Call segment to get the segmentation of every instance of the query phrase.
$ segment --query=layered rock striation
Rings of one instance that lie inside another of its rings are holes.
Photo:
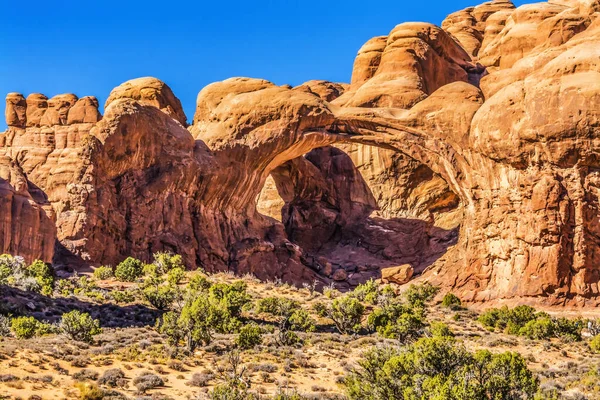
[[[538,302],[550,305],[586,305],[600,302],[600,212],[600,3],[596,0],[559,0],[517,7],[505,0],[496,0],[451,14],[440,27],[422,23],[402,23],[386,35],[369,40],[357,54],[350,85],[313,80],[294,88],[258,79],[235,78],[209,85],[200,91],[194,117],[190,126],[180,104],[168,86],[155,78],[132,79],[112,91],[101,117],[95,97],[8,94],[6,112],[8,130],[0,135],[0,249],[25,256],[74,265],[115,264],[130,255],[148,260],[154,251],[167,250],[182,254],[189,266],[254,274],[265,279],[281,278],[294,283],[312,280],[349,287],[387,268],[402,266],[468,301]]]

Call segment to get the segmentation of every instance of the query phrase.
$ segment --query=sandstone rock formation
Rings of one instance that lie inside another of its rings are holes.
[[[408,265],[404,265],[396,267],[383,268],[381,271],[381,279],[383,283],[394,283],[400,285],[402,285],[410,281],[414,273],[413,267],[407,264]]]
[[[379,277],[383,268],[408,264],[415,274],[459,295],[464,301],[542,302],[549,305],[600,304],[600,157],[600,2],[596,0],[558,0],[515,8],[509,1],[497,0],[451,14],[440,27],[422,23],[405,23],[367,42],[357,54],[350,86],[315,80],[293,88],[258,79],[235,78],[206,86],[198,95],[196,112],[190,127],[179,102],[167,85],[154,78],[132,79],[112,91],[101,117],[96,99],[89,97],[8,94],[6,112],[8,130],[0,135],[0,196],[2,207],[0,246],[3,250],[71,265],[114,264],[130,255],[148,260],[156,250],[180,252],[188,265],[300,282],[316,280],[348,288],[369,277]],[[48,248],[53,234],[58,242],[54,253]]]
[[[50,206],[44,194],[27,180],[22,171],[9,157],[0,156],[0,253],[32,255],[47,262],[51,262],[54,252],[56,230],[53,219],[54,215]]]

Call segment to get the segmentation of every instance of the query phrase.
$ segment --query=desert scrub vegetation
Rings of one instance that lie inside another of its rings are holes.
[[[539,339],[560,338],[567,341],[578,341],[582,339],[581,333],[587,323],[582,319],[554,318],[544,312],[538,312],[532,307],[523,305],[510,309],[506,306],[499,309],[495,308],[486,311],[479,316],[478,321],[485,327],[489,329],[502,331],[508,334],[524,336],[530,339]]]
[[[346,295],[334,299],[330,304],[320,302],[314,305],[315,310],[319,316],[328,318],[332,320],[336,328],[340,333],[345,334],[358,333],[362,328],[361,323],[365,310],[365,306],[357,298],[350,295]]]
[[[261,344],[263,339],[262,329],[256,324],[251,323],[245,325],[240,328],[239,333],[236,338],[235,342],[238,347],[242,349],[250,349],[255,347]]]
[[[49,295],[53,292],[55,279],[54,275],[54,271],[51,266],[39,260],[35,261],[27,267],[23,258],[6,254],[0,256],[0,284],[9,285],[27,291],[31,291],[41,293],[45,295]]]
[[[81,312],[77,310],[73,310],[73,311],[63,314],[59,326],[60,330],[69,337],[74,340],[90,343],[93,342],[93,336],[100,334],[102,331],[98,320],[93,319],[89,314]]]
[[[371,280],[342,293],[331,284],[320,292],[314,282],[299,288],[278,281],[262,283],[252,276],[237,277],[230,273],[208,274],[202,271],[186,271],[180,256],[158,252],[150,263],[129,258],[127,279],[112,279],[117,268],[99,267],[94,274],[54,280],[52,296],[30,293],[26,295],[47,299],[49,305],[30,316],[0,316],[0,337],[0,366],[10,373],[22,368],[35,377],[52,373],[55,379],[43,389],[68,387],[74,398],[83,383],[81,398],[195,398],[205,395],[209,399],[399,399],[403,400],[448,399],[562,399],[564,391],[592,393],[598,385],[593,384],[600,359],[594,352],[600,350],[600,321],[558,318],[527,308],[489,310],[480,316],[452,294],[447,292],[439,304],[433,303],[439,289],[426,283],[401,288]],[[28,389],[39,381],[25,378],[0,384],[0,391],[10,384]],[[558,340],[537,341],[538,337],[562,338]],[[15,341],[14,320],[21,339]],[[589,335],[585,342],[569,342]],[[29,349],[26,356],[19,355],[23,348]],[[512,352],[517,348],[524,356]]]
[[[448,293],[443,297],[442,301],[442,305],[451,309],[459,309],[462,304],[461,300],[457,296],[452,293]]]
[[[181,308],[170,311],[164,314],[157,324],[158,331],[168,337],[170,344],[177,346],[183,342],[188,351],[194,351],[198,345],[202,344],[206,345],[210,344],[215,333],[233,333],[239,331],[242,324],[239,318],[242,307],[250,301],[250,297],[246,292],[246,284],[242,281],[238,281],[231,284],[220,283],[212,284],[197,277],[182,293]]]
[[[285,298],[277,297],[267,297],[257,301],[257,312],[270,315],[276,318],[276,322],[278,330],[277,339],[277,343],[283,346],[289,346],[302,342],[296,332],[312,332],[315,328],[314,321],[310,316],[307,311],[302,308],[299,302]]]
[[[509,352],[496,355],[484,350],[471,353],[453,338],[446,336],[435,336],[430,338],[422,338],[413,344],[403,348],[392,347],[374,348],[364,353],[357,366],[342,380],[349,398],[360,400],[409,399],[482,400],[519,399],[532,398],[538,389],[539,381],[527,367],[526,362],[519,354]]]
[[[105,280],[114,277],[114,273],[112,267],[106,266],[103,266],[96,268],[93,273],[94,278],[100,280]]]
[[[19,317],[11,318],[11,331],[14,335],[16,337],[20,339],[29,339],[38,336],[54,333],[57,331],[56,327],[50,324],[39,321],[31,316],[23,316]]]
[[[143,262],[139,260],[132,257],[129,257],[117,265],[114,272],[115,277],[120,281],[125,282],[134,282],[143,275],[144,266]]]

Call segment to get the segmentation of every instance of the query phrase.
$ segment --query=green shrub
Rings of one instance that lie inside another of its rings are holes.
[[[403,344],[411,342],[419,338],[423,333],[426,326],[423,320],[420,316],[410,313],[403,313],[398,318],[382,327],[382,328],[377,331],[384,337],[392,339],[396,339]]]
[[[30,275],[35,278],[37,282],[40,287],[40,292],[45,295],[51,295],[53,291],[55,277],[53,268],[49,265],[39,260],[35,260],[27,269]]]
[[[457,296],[452,293],[447,293],[444,297],[442,301],[442,305],[445,307],[453,308],[460,307],[462,303],[461,302],[461,301]]]
[[[95,269],[93,274],[94,278],[98,279],[99,280],[105,280],[109,279],[113,277],[113,271],[111,267],[106,266],[102,266]]]
[[[381,307],[374,309],[367,319],[367,327],[371,332],[375,331],[385,338],[396,339],[403,344],[411,342],[417,339],[423,335],[426,327],[425,318],[426,311],[420,302],[414,306],[408,303],[403,303],[399,298],[393,298],[381,305]]]
[[[159,275],[163,275],[176,268],[178,268],[185,271],[185,265],[183,264],[183,260],[181,256],[166,252],[158,252],[153,255],[154,259],[153,263],[157,268],[157,272]]]
[[[407,302],[413,307],[417,306],[422,307],[428,302],[432,300],[438,292],[439,288],[428,283],[418,284],[420,285],[411,284],[409,288],[403,294]]]
[[[371,279],[364,283],[365,284],[360,284],[353,290],[352,295],[358,299],[358,300],[363,301],[370,304],[377,304],[379,293],[379,286],[375,280]]]
[[[172,304],[176,297],[176,288],[170,285],[149,285],[144,287],[142,291],[142,295],[146,301],[159,310],[165,310]]]
[[[224,305],[227,309],[231,316],[236,317],[240,315],[243,306],[250,302],[250,295],[246,292],[247,288],[247,284],[242,281],[237,281],[231,284],[223,283],[218,283],[211,286],[209,290],[210,296]]]
[[[172,285],[176,285],[182,282],[185,277],[185,272],[182,268],[176,267],[172,269],[167,273],[167,281]]]
[[[572,341],[581,340],[581,332],[584,326],[584,321],[580,319],[554,318],[544,312],[537,312],[534,308],[527,306],[520,306],[510,309],[506,306],[499,309],[490,309],[480,315],[478,319],[483,326],[491,330],[500,330],[509,334],[526,336],[531,339],[545,339],[553,337],[558,337],[568,341]]]
[[[230,316],[226,309],[222,304],[207,296],[199,296],[194,299],[190,299],[183,307],[179,313],[173,311],[165,313],[157,323],[158,331],[168,337],[171,344],[176,345],[183,341],[185,342],[188,350],[193,351],[201,344],[209,345],[215,332],[227,332],[231,330],[231,326],[240,322]]]
[[[53,267],[39,260],[34,261],[31,265],[26,266],[24,259],[21,257],[4,254],[0,256],[0,284],[10,285],[26,291],[32,291],[41,293],[48,296],[52,294],[55,280]]]
[[[93,336],[102,332],[100,325],[98,320],[94,320],[89,314],[81,312],[77,310],[72,311],[64,314],[63,313],[60,324],[60,328],[63,333],[75,340],[89,343],[93,342]]]
[[[441,399],[448,400],[485,399],[494,400],[532,398],[538,387],[538,381],[527,367],[524,359],[515,353],[492,354],[486,351],[470,353],[452,338],[435,336],[431,338],[423,338],[403,350],[392,348],[373,348],[365,353],[358,362],[359,367],[351,371],[343,382],[350,399],[371,400],[404,399]]]
[[[483,313],[479,318],[479,322],[486,327],[495,329],[508,331],[510,333],[516,333],[529,322],[536,319],[536,312],[534,308],[527,306],[519,306],[513,309],[512,310],[505,306],[499,309],[490,309]]]
[[[556,336],[566,341],[580,341],[582,338],[581,334],[583,329],[585,326],[585,322],[582,318],[570,319],[562,317],[561,318],[553,319],[555,326],[554,330]]]
[[[313,319],[307,311],[303,309],[299,308],[293,312],[289,318],[290,329],[293,331],[307,332],[311,332],[315,330],[315,323]]]
[[[110,296],[115,302],[120,303],[130,303],[134,301],[136,297],[134,292],[130,290],[125,290],[121,291],[117,290],[112,290],[109,294]]]
[[[187,290],[192,293],[207,291],[211,287],[211,283],[205,276],[198,273],[194,273],[189,280],[187,287]]]
[[[436,337],[454,337],[454,333],[451,330],[448,325],[442,322],[434,322],[428,327],[428,331],[431,336]]]
[[[364,305],[356,298],[349,295],[335,298],[329,307],[323,303],[317,303],[315,306],[315,310],[320,316],[329,318],[333,321],[338,331],[343,334],[358,333],[361,328],[361,322],[365,309]]]
[[[600,335],[597,335],[592,338],[589,343],[590,349],[595,353],[599,353],[600,355]]]
[[[43,323],[37,320],[33,317],[28,317],[23,316],[11,319],[11,329],[15,337],[22,339],[26,339],[50,333],[54,331],[53,327],[49,324]]]
[[[531,339],[547,339],[553,337],[555,333],[555,324],[550,318],[544,317],[527,322],[524,327],[520,328],[519,335],[525,336]]]
[[[314,322],[308,313],[300,307],[300,303],[296,301],[285,298],[275,297],[261,298],[257,303],[257,311],[260,313],[266,313],[278,318],[278,343],[281,345],[292,345],[300,342],[300,338],[292,331],[310,331],[314,330]]]
[[[119,264],[117,266],[115,270],[115,276],[119,281],[124,282],[133,282],[143,274],[144,264],[139,260],[132,257],[128,257],[128,258]]]
[[[238,335],[235,340],[236,345],[243,349],[249,349],[254,347],[262,343],[262,333],[261,329],[258,325],[254,324],[247,324],[242,327]]]

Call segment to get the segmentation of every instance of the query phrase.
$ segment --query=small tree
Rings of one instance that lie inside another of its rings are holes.
[[[281,345],[292,345],[300,341],[294,331],[300,331],[309,332],[314,330],[314,322],[307,312],[300,307],[300,303],[296,301],[285,298],[273,297],[269,297],[258,300],[257,309],[258,312],[269,314],[278,318],[278,343]]]
[[[40,292],[45,295],[51,295],[53,291],[55,278],[53,268],[49,265],[40,260],[35,260],[27,269],[30,275],[35,278],[38,283],[40,287]]]
[[[171,253],[167,252],[158,252],[153,255],[154,260],[153,263],[157,268],[158,274],[163,275],[176,268],[178,268],[185,271],[185,266],[183,262],[181,255],[175,255]]]
[[[532,398],[538,387],[538,381],[527,367],[524,359],[516,353],[506,353],[493,355],[485,350],[474,354],[468,352],[463,345],[457,343],[451,336],[435,336],[430,338],[423,338],[403,349],[395,348],[373,348],[367,351],[358,362],[359,368],[351,371],[344,381],[348,396],[352,400],[425,399],[466,400],[510,400]]]
[[[426,325],[420,316],[410,313],[402,313],[399,317],[384,326],[379,332],[384,337],[392,339],[396,339],[403,344],[416,340],[423,335]]]
[[[102,332],[99,321],[94,319],[87,313],[83,313],[77,310],[72,311],[64,314],[63,313],[60,324],[60,330],[65,334],[75,340],[89,343],[93,342],[93,336]]]
[[[227,309],[230,315],[237,318],[241,313],[242,307],[246,304],[250,302],[250,297],[246,291],[247,287],[246,283],[242,281],[237,281],[231,284],[223,283],[218,283],[211,286],[208,293],[217,301],[221,302],[223,306]]]
[[[413,307],[417,306],[421,307],[425,305],[427,302],[431,301],[438,292],[439,288],[428,283],[424,283],[419,285],[411,284],[409,288],[404,292],[404,296],[407,302]]]
[[[333,321],[338,331],[343,334],[357,333],[361,328],[361,322],[365,309],[364,305],[357,299],[348,295],[334,299],[330,306],[323,303],[318,303],[315,305],[315,309],[320,316],[329,318]]]
[[[177,295],[177,287],[169,283],[165,282],[163,277],[154,274],[150,274],[145,279],[142,285],[142,295],[146,301],[147,301],[153,306],[160,310],[166,310],[173,302]]]
[[[447,293],[444,297],[442,301],[442,305],[445,307],[452,308],[452,309],[460,307],[462,303],[461,302],[460,298],[459,298],[455,295],[452,293]]]
[[[139,260],[132,257],[128,257],[128,258],[119,264],[117,266],[115,270],[115,276],[119,281],[126,282],[133,282],[143,274],[144,264]]]
[[[11,320],[11,329],[15,337],[22,339],[28,339],[37,336],[53,333],[55,329],[52,325],[38,321],[32,316],[27,317],[23,316],[21,317],[16,317]]]
[[[207,345],[211,342],[214,333],[231,333],[237,331],[241,325],[238,317],[244,304],[250,301],[250,297],[246,292],[246,285],[242,282],[231,284],[224,284],[212,285],[205,279],[199,279],[194,276],[190,281],[186,291],[182,292],[180,296],[181,304],[177,311],[166,313],[158,323],[157,327],[160,332],[168,336],[171,344],[176,345],[185,340],[188,351],[194,351],[197,346],[202,343]]]
[[[185,271],[181,268],[177,267],[172,269],[167,273],[167,281],[172,285],[178,285],[185,277]]]
[[[188,350],[193,351],[201,344],[209,345],[212,340],[213,334],[216,332],[225,330],[224,326],[232,321],[226,310],[220,304],[210,297],[204,296],[199,296],[192,302],[187,304],[182,308],[181,313],[171,312],[164,314],[158,325],[158,331],[169,337],[171,344],[178,345],[180,341],[185,341]]]
[[[99,280],[104,280],[109,279],[113,277],[113,271],[111,267],[105,266],[100,266],[94,270],[93,277]]]
[[[242,349],[248,349],[253,348],[258,345],[262,343],[262,332],[260,327],[256,324],[247,324],[242,327],[238,335],[235,340],[237,346]]]
[[[370,304],[377,304],[379,295],[380,293],[379,286],[375,280],[371,279],[363,284],[359,284],[352,292],[352,296],[356,297],[358,300],[363,301]]]

